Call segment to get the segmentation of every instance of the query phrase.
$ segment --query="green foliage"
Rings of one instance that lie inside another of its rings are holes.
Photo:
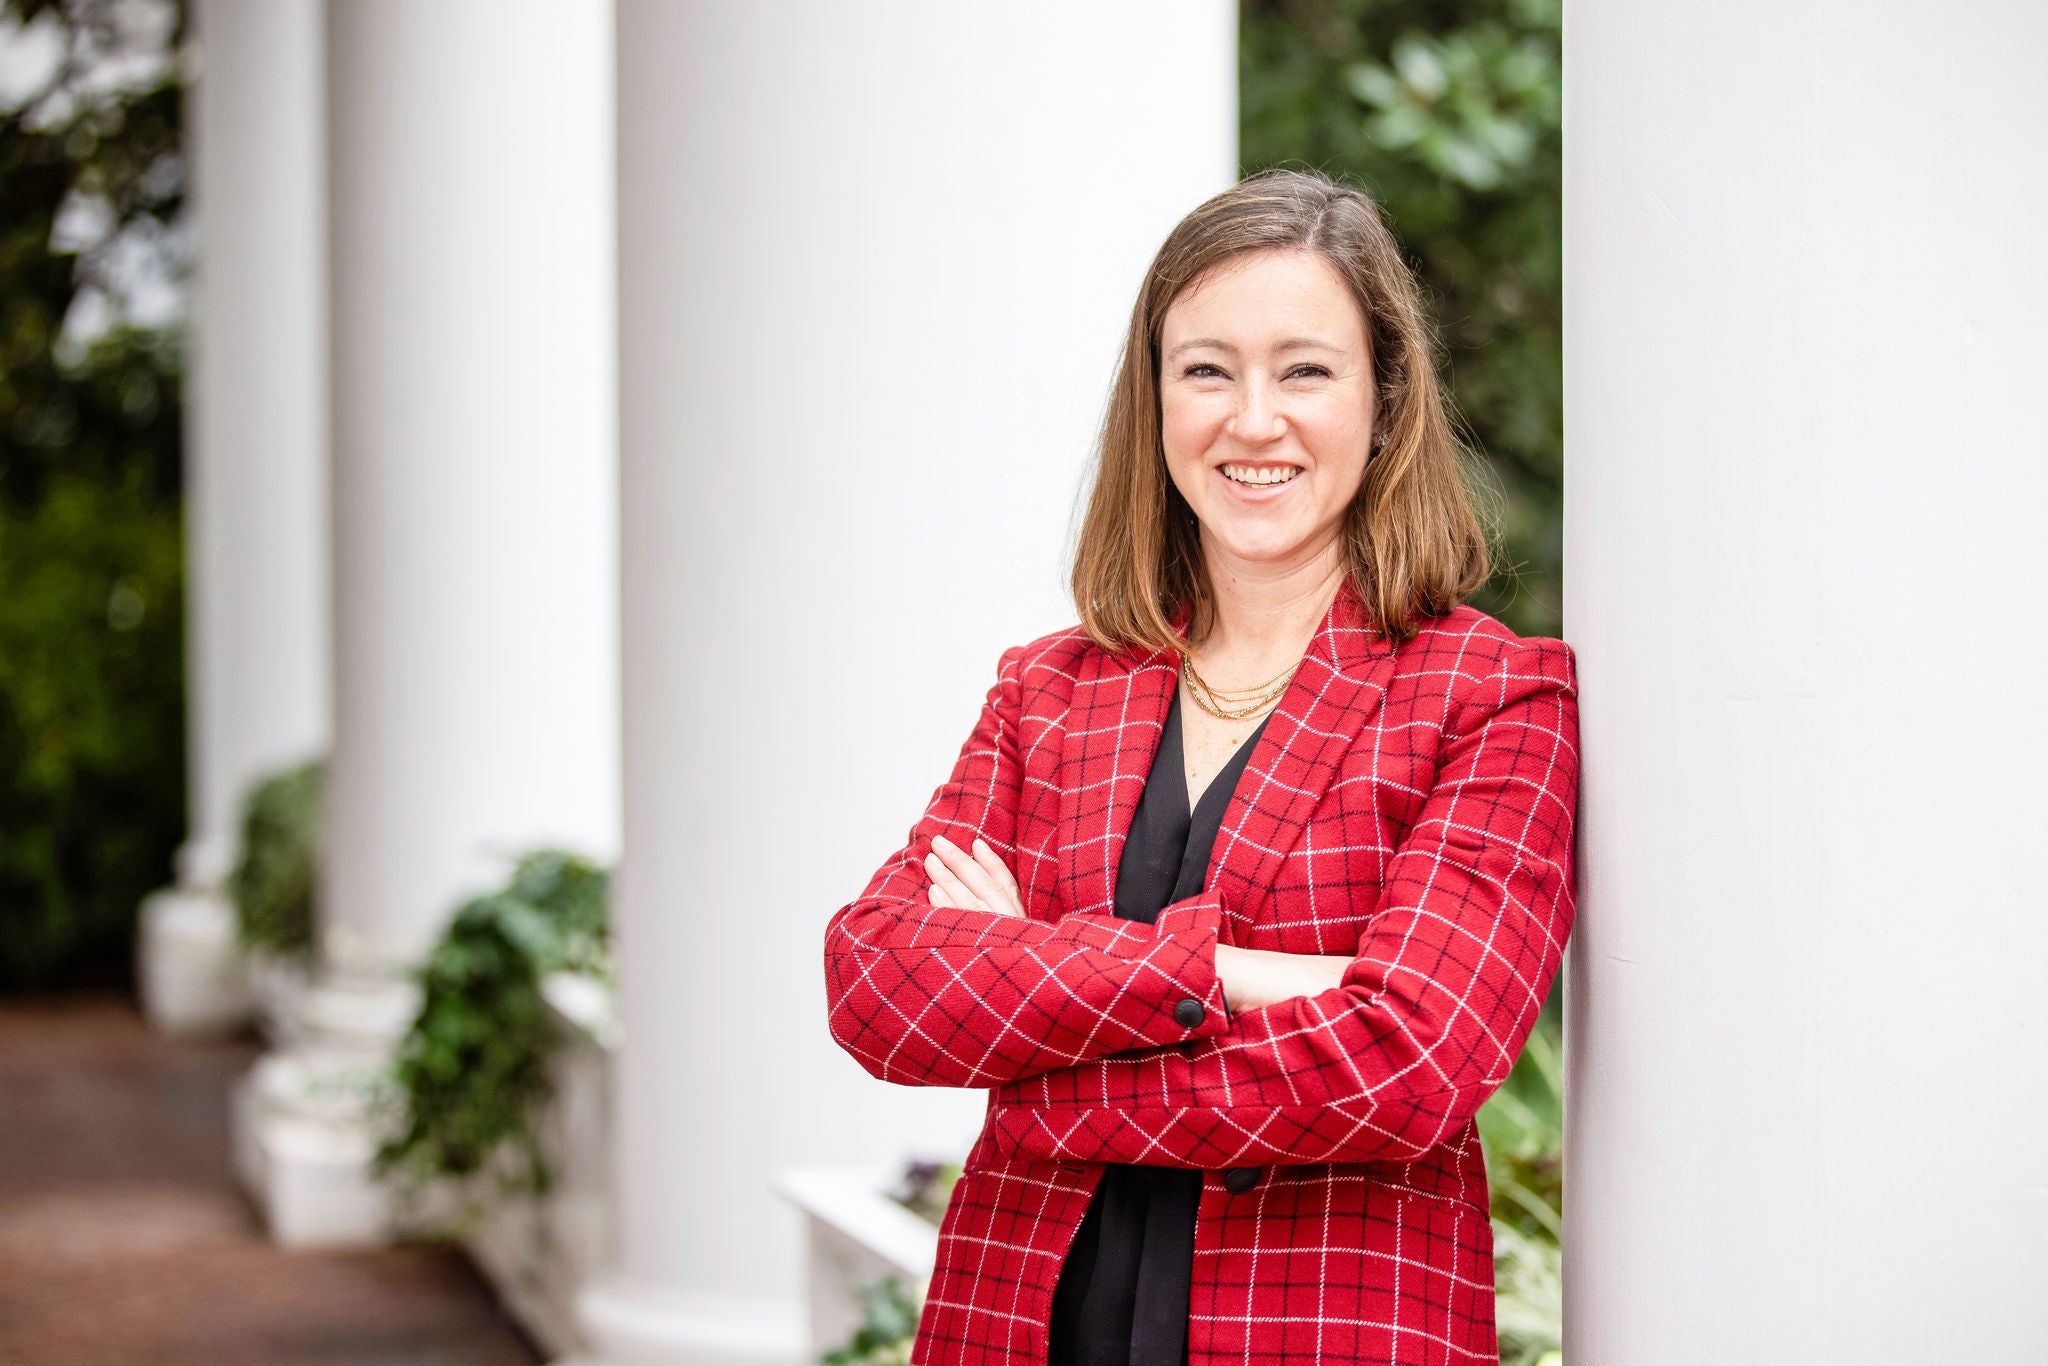
[[[919,1307],[895,1276],[859,1288],[863,1311],[862,1322],[848,1343],[821,1356],[822,1366],[907,1366],[919,1316]]]
[[[170,878],[170,858],[185,830],[182,545],[179,507],[181,339],[172,325],[131,326],[122,291],[138,254],[173,243],[183,196],[182,76],[162,58],[181,21],[177,5],[166,8],[170,29],[137,35],[108,0],[10,0],[0,8],[0,29],[34,20],[60,53],[41,88],[0,111],[0,907],[0,988],[45,985],[124,974],[138,902]],[[104,79],[118,65],[128,78]]]
[[[1482,482],[1493,490],[1504,563],[1477,603],[1521,631],[1553,634],[1558,630],[1562,456],[1559,0],[1246,0],[1241,13],[1241,147],[1247,172],[1275,165],[1308,165],[1350,179],[1378,197],[1434,298],[1451,388],[1471,444],[1483,455]]]
[[[1561,1349],[1562,1289],[1562,1044],[1554,1012],[1544,1013],[1509,1078],[1480,1111],[1478,1122],[1487,1162],[1494,1217],[1497,1293],[1497,1320],[1503,1366],[1539,1366],[1544,1357]]]
[[[0,503],[0,907],[0,986],[24,986],[101,975],[124,961],[139,900],[163,881],[183,827],[183,743],[181,543],[177,510],[152,498],[137,468],[115,482],[55,476],[30,509]]]
[[[239,859],[230,876],[230,889],[236,910],[239,941],[245,948],[285,958],[304,959],[312,953],[315,936],[314,905],[318,850],[322,821],[323,764],[316,760],[270,775],[256,784],[245,801]]]
[[[377,1166],[415,1190],[434,1180],[461,1180],[494,1171],[504,1191],[545,1191],[551,1178],[535,1125],[539,1109],[551,1094],[549,1063],[561,1041],[540,989],[543,977],[558,970],[606,974],[608,873],[585,859],[557,851],[539,851],[520,858],[506,887],[464,904],[417,974],[423,992],[421,1008],[400,1048],[394,1072],[400,1112],[394,1137],[379,1150]]]

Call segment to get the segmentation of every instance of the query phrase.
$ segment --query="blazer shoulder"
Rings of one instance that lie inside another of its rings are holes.
[[[1557,685],[1575,693],[1577,684],[1575,653],[1570,645],[1561,639],[1537,636],[1522,637],[1496,618],[1467,604],[1427,621],[1400,652],[1407,667],[1425,671],[1448,669],[1464,686],[1453,691],[1479,690],[1504,679],[1520,679]]]
[[[1005,651],[1001,666],[1005,681],[1012,681],[1028,704],[1050,700],[1063,702],[1071,696],[1074,686],[1090,656],[1102,653],[1099,647],[1077,623]]]

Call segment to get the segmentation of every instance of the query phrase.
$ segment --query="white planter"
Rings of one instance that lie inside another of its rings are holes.
[[[171,888],[150,895],[142,905],[136,945],[138,987],[146,1017],[157,1031],[176,1037],[208,1037],[228,1034],[245,1027],[251,1018],[253,1002],[244,956],[237,944],[233,910],[219,893]]]
[[[267,959],[257,975],[269,991],[267,1028],[276,1046],[254,1064],[237,1089],[233,1109],[235,1166],[279,1244],[296,1247],[372,1246],[394,1236],[396,1211],[389,1188],[371,1172],[375,1153],[388,1132],[390,1068],[399,1041],[418,1004],[418,991],[409,981],[328,976],[310,983],[290,966]]]
[[[381,1134],[370,1098],[381,1074],[355,1060],[297,1052],[272,1054],[258,1061],[238,1084],[233,1095],[235,1160],[237,1171],[263,1215],[274,1240],[285,1247],[344,1247],[376,1245],[391,1238],[393,1210],[389,1193],[369,1170]]]
[[[786,1171],[776,1181],[777,1190],[805,1214],[807,1296],[812,1352],[817,1353],[842,1345],[861,1323],[860,1288],[887,1277],[899,1277],[912,1297],[923,1298],[937,1257],[938,1229],[887,1195],[898,1174],[880,1167],[836,1167]]]

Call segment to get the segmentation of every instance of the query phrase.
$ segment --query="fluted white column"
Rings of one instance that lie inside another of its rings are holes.
[[[193,15],[202,61],[188,109],[192,196],[197,229],[185,458],[187,549],[190,836],[178,855],[178,884],[145,904],[138,976],[152,1019],[173,1032],[200,1030],[239,1023],[248,1007],[223,881],[238,850],[240,806],[252,783],[270,771],[316,754],[326,745],[329,717],[322,131],[321,22],[318,0],[199,0]]]
[[[1578,644],[1583,690],[1582,904],[1568,986],[1566,1354],[1573,1366],[2019,1361],[2039,1357],[2048,1101],[2041,1077],[2048,738],[2038,716],[2048,639],[2029,609],[2048,483],[2040,378],[2048,369],[2048,279],[2039,242],[2048,213],[2048,87],[2037,76],[2048,10],[2016,2],[1947,7],[1901,0],[1744,0],[1702,7],[1574,0],[1566,29],[1567,634]]]
[[[1177,218],[1234,176],[1235,10],[1224,2],[1030,6],[792,3],[723,6],[623,0],[619,10],[626,839],[616,905],[625,1038],[615,1091],[620,1242],[614,1274],[585,1298],[586,1323],[608,1362],[793,1361],[803,1352],[798,1218],[770,1192],[773,1174],[790,1165],[899,1160],[909,1150],[962,1152],[983,1106],[980,1093],[906,1091],[877,1084],[831,1044],[823,1006],[822,926],[903,838],[969,730],[1001,649],[1070,622],[1061,552],[1128,310],[1149,256]]]
[[[610,8],[583,0],[350,0],[327,9],[333,414],[334,729],[318,907],[323,978],[305,1003],[307,1038],[336,1056],[377,1057],[410,1013],[398,972],[420,959],[462,898],[501,883],[515,854],[544,843],[611,859],[617,851],[617,484]],[[321,1139],[332,1188],[305,1201],[304,1242],[374,1234],[374,1199],[353,1189],[370,1136],[356,1118],[319,1112],[321,1124],[357,1128]],[[322,1064],[302,1049],[265,1070],[257,1090],[282,1115]]]

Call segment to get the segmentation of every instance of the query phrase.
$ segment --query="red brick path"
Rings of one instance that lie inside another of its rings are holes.
[[[226,1122],[226,1088],[256,1053],[255,1043],[173,1044],[150,1035],[131,1005],[113,998],[0,1003],[0,1366],[527,1366],[538,1361],[462,1257],[444,1248],[418,1247],[347,1253],[284,1252],[268,1244],[230,1176]]]

